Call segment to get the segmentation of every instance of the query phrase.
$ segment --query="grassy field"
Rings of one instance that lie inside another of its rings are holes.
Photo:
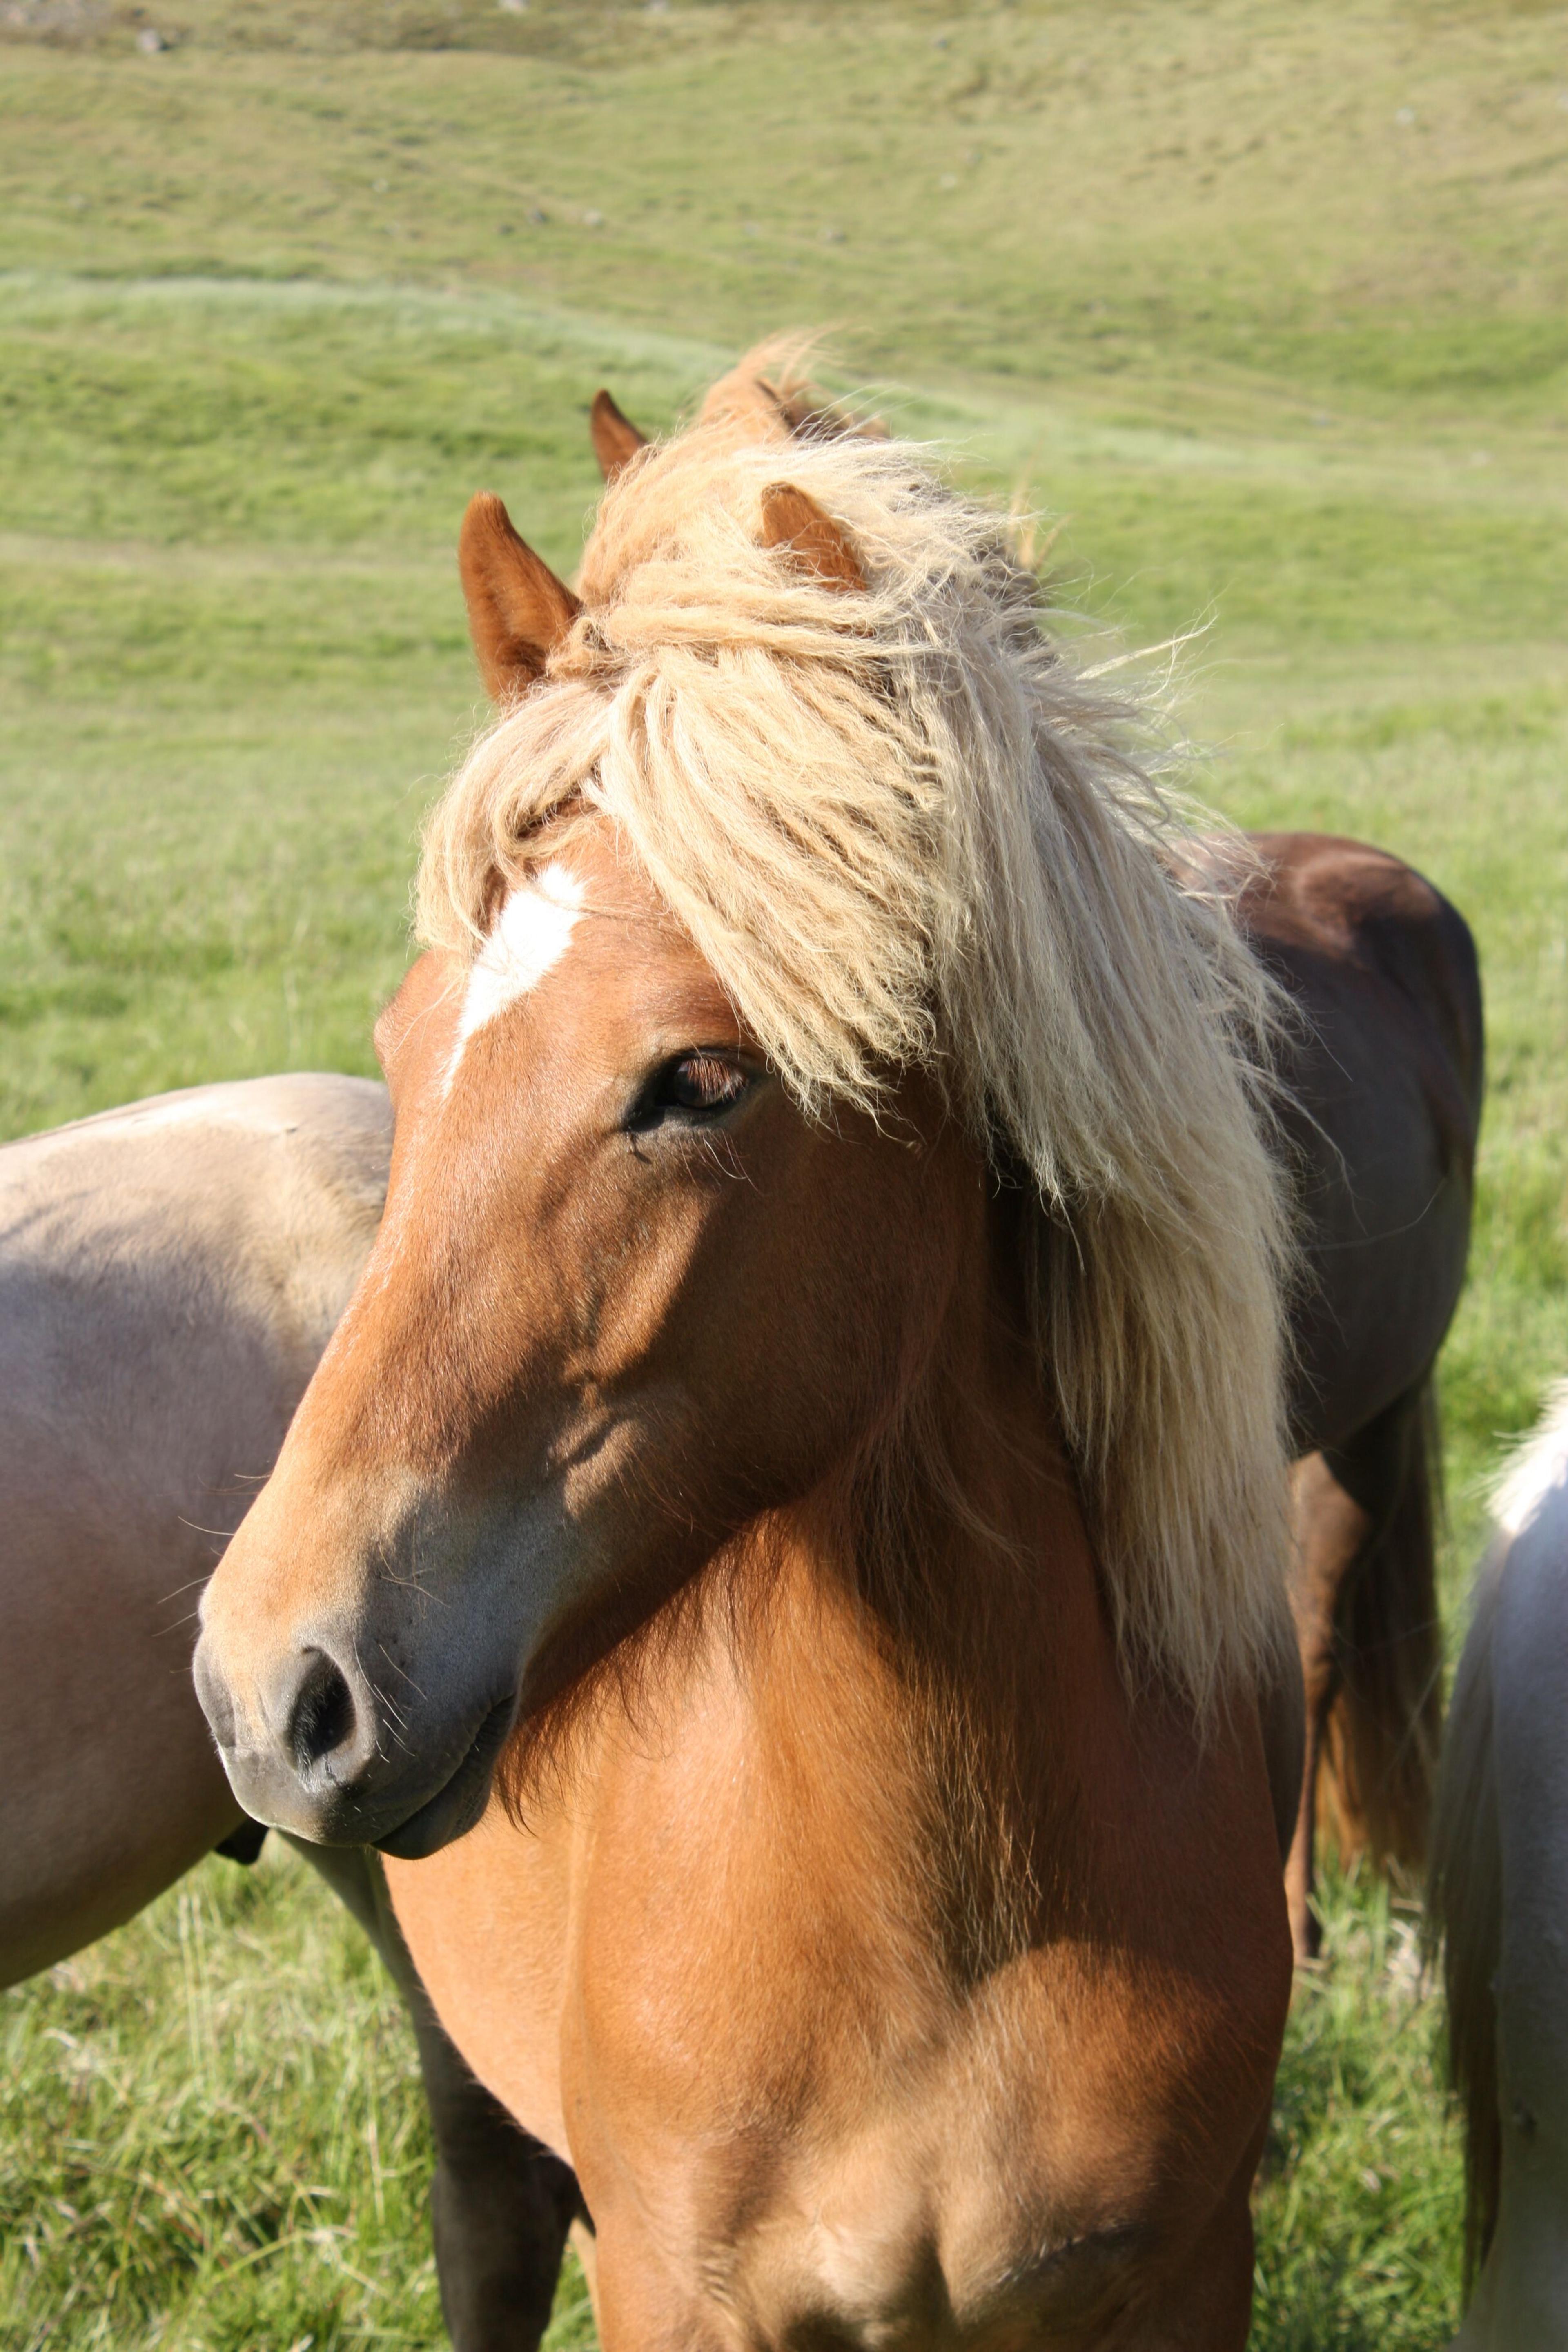
[[[967,477],[1049,513],[1059,596],[1135,646],[1201,622],[1184,709],[1205,795],[1243,820],[1353,830],[1411,856],[1460,903],[1480,937],[1489,1006],[1490,1087],[1473,1279],[1444,1364],[1457,1624],[1484,1476],[1568,1352],[1568,11],[1531,6],[1157,5],[594,6],[171,0],[168,10],[23,0],[0,23],[0,1126],[16,1134],[162,1087],[294,1066],[367,1069],[369,1016],[401,970],[417,823],[478,712],[450,551],[466,497],[489,485],[553,561],[570,565],[595,489],[584,412],[598,382],[655,427],[758,333],[817,321],[894,422],[944,442]],[[271,1855],[251,1874],[214,1861],[123,1932],[0,2003],[0,2347],[275,2352],[442,2341],[422,2205],[428,2155],[407,2035],[367,1953],[299,1865]],[[1440,2343],[1458,2309],[1458,2173],[1410,1916],[1363,1884],[1331,1885],[1326,1960],[1300,1987],[1259,2200],[1258,2345],[1384,2352]],[[562,2347],[592,2340],[578,2282],[568,2279],[555,2328]]]

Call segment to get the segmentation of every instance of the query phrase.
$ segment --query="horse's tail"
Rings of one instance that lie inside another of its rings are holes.
[[[1447,2001],[1450,2077],[1465,2116],[1465,2267],[1467,2291],[1489,2247],[1498,2215],[1501,2158],[1494,1979],[1501,1956],[1502,1870],[1495,1764],[1492,1652],[1501,1580],[1493,1570],[1479,1580],[1474,1622],[1460,1662],[1448,1716],[1434,1816],[1427,1899],[1428,1937],[1435,1946],[1441,1939]]]
[[[1425,1863],[1441,1733],[1443,1648],[1436,1585],[1436,1538],[1441,1513],[1441,1452],[1434,1387],[1429,1374],[1355,1441],[1355,1475],[1348,1482],[1372,1519],[1367,1538],[1342,1588],[1335,1631],[1339,1688],[1328,1726],[1321,1800],[1343,1852],[1367,1851],[1375,1864],[1418,1870]]]

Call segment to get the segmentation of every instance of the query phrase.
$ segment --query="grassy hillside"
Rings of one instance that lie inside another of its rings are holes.
[[[665,425],[740,345],[780,325],[826,323],[841,364],[902,427],[943,440],[968,478],[1047,511],[1054,588],[1076,621],[1148,645],[1199,622],[1184,707],[1208,797],[1245,820],[1354,830],[1410,856],[1458,900],[1482,940],[1492,1070],[1474,1279],[1445,1362],[1458,1596],[1478,1520],[1477,1483],[1568,1354],[1568,13],[1497,5],[855,6],[331,5],[22,0],[0,26],[0,1125],[13,1134],[162,1087],[289,1066],[367,1068],[369,1015],[401,970],[416,826],[479,709],[450,551],[466,497],[494,486],[547,555],[569,567],[595,491],[585,406],[602,381],[647,425]],[[426,2152],[402,2030],[367,1961],[293,1866],[269,1861],[251,1878],[216,1863],[97,1950],[0,2002],[0,2345],[303,2348],[440,2341],[419,2201]],[[1352,1885],[1333,1892],[1329,1961],[1299,2000],[1259,2210],[1260,2345],[1429,2346],[1456,2308],[1458,2193],[1408,1919]]]

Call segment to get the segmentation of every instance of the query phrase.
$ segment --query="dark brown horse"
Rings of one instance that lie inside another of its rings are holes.
[[[1425,1862],[1441,1719],[1443,1648],[1434,1569],[1439,1464],[1433,1370],[1465,1276],[1482,1086],[1482,1011],[1474,944],[1465,921],[1432,886],[1397,859],[1353,842],[1311,835],[1258,835],[1262,870],[1242,900],[1243,920],[1302,1016],[1283,1061],[1282,1123],[1289,1147],[1306,1268],[1293,1305],[1290,1409],[1298,1544],[1292,1590],[1307,1695],[1308,1742],[1300,1823],[1287,1873],[1298,1955],[1316,1948],[1316,1920],[1310,1905],[1315,1820],[1325,1797],[1342,1848],[1418,1870]]]

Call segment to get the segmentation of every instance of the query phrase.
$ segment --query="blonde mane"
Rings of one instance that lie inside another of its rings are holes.
[[[1268,1671],[1288,1634],[1280,1307],[1289,1255],[1282,1193],[1264,1130],[1269,985],[1232,923],[1214,865],[1130,751],[1124,713],[1041,634],[1035,581],[1008,557],[999,517],[952,489],[921,449],[846,428],[781,362],[776,345],[742,362],[688,431],[641,452],[606,490],[584,555],[581,612],[538,684],[481,736],[429,823],[418,893],[422,937],[473,953],[502,877],[524,873],[543,822],[579,800],[610,818],[808,1117],[845,1101],[876,1110],[911,1066],[929,1072],[1002,1173],[1036,1188],[1037,1338],[1042,1370],[1079,1473],[1127,1672],[1163,1676],[1205,1707],[1221,1680]],[[786,480],[818,502],[849,540],[868,585],[847,594],[759,541],[763,492]]]

